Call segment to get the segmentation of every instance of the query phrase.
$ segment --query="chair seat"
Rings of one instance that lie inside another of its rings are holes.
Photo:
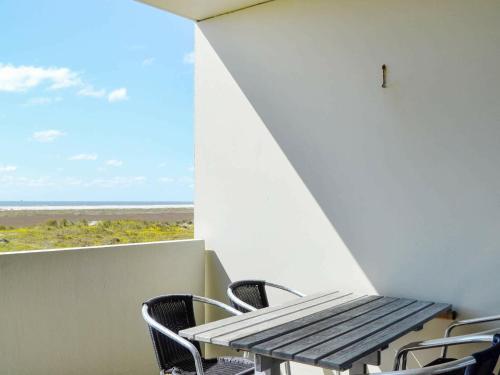
[[[208,359],[202,359],[204,372],[207,375],[239,375],[250,374],[254,372],[254,363],[248,359],[237,357],[218,357],[220,358]],[[167,374],[178,375],[196,375],[196,369],[193,361],[186,361],[186,362],[175,367],[166,372]]]
[[[442,364],[454,361],[457,359],[455,358],[444,358],[440,357],[425,365],[424,367],[428,367]],[[461,369],[454,370],[450,372],[447,372],[447,375],[464,375],[465,373],[465,367]]]

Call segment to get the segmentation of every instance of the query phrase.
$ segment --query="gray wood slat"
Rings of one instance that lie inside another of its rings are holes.
[[[439,314],[451,309],[451,305],[447,304],[432,304],[424,309],[372,335],[320,360],[318,364],[323,367],[335,369],[345,370],[351,367],[352,363],[373,352],[382,348],[411,331],[419,327]]]
[[[312,325],[326,320],[338,315],[368,304],[373,305],[373,301],[383,300],[383,297],[377,296],[366,296],[340,306],[336,306],[328,309],[278,326],[231,342],[231,347],[239,349],[249,349],[257,345],[266,343],[270,340],[283,336],[306,326]],[[388,298],[388,300],[395,300],[393,299]]]
[[[410,307],[417,302],[413,300],[399,299],[393,302],[348,321],[344,323],[313,334],[291,343],[280,347],[273,350],[272,354],[284,359],[298,359],[307,363],[314,364],[318,357],[332,353],[334,348],[338,346],[350,344],[354,333],[367,331],[369,327],[376,326],[381,320],[387,324],[393,321],[399,317],[404,317],[414,312],[417,307]]]
[[[297,352],[297,345],[293,350],[293,358],[301,362],[309,364],[315,364],[321,359],[340,350],[349,345],[365,338],[407,317],[412,315],[432,304],[428,302],[414,302],[375,320],[371,319],[364,324],[340,336],[332,338],[301,352]],[[288,348],[284,348],[277,349],[273,354],[283,355],[288,354]],[[309,344],[313,344],[314,338],[305,339]]]
[[[320,335],[314,337],[318,339],[325,338],[319,334],[323,331],[336,327],[336,332],[340,326],[344,327],[347,322],[357,317],[366,316],[370,312],[379,315],[378,310],[382,307],[393,303],[397,299],[385,297],[366,304],[356,306],[350,309],[340,307],[338,313],[330,312],[331,317],[309,325],[303,325],[292,332],[282,334],[272,339],[253,346],[251,350],[256,353],[270,355],[272,351],[313,335]],[[395,306],[388,309],[392,310],[399,308]]]
[[[275,311],[284,309],[288,307],[304,303],[332,294],[339,293],[337,290],[316,293],[300,298],[296,298],[283,304],[277,306],[273,306],[239,315],[230,317],[183,330],[179,332],[180,336],[193,340],[196,334],[214,329],[238,322],[246,320]]]
[[[196,336],[197,340],[204,342],[209,342],[221,345],[229,346],[229,343],[239,338],[254,334],[261,331],[277,326],[326,309],[331,307],[340,305],[361,297],[349,293],[344,296],[322,300],[318,299],[307,304],[293,306],[288,309],[275,312],[261,316],[255,318],[241,323],[245,323],[244,326],[237,326],[241,324],[236,322],[236,324],[221,328],[220,331],[215,330],[206,333],[202,333]]]
[[[212,342],[213,337],[221,336],[227,334],[240,330],[242,330],[260,323],[298,311],[304,310],[310,307],[351,295],[350,293],[333,293],[299,304],[294,304],[285,308],[263,314],[259,314],[249,319],[229,324],[203,332],[197,333],[194,339],[204,342]]]

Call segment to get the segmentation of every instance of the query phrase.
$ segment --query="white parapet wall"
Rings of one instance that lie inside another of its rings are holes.
[[[204,294],[204,242],[200,240],[187,240],[141,244],[0,254],[0,374],[5,375],[142,375],[158,373],[148,333],[140,314],[141,303],[151,297],[168,293],[179,293]]]

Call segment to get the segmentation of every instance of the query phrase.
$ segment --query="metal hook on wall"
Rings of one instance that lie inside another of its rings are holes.
[[[387,68],[386,64],[383,64],[382,67],[382,83],[381,87],[383,88],[386,88],[387,86]]]

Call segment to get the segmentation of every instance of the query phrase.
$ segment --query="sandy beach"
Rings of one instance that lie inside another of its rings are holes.
[[[86,220],[90,221],[128,219],[133,220],[171,222],[182,221],[193,221],[193,207],[178,207],[144,208],[91,208],[81,209],[77,208],[65,209],[28,209],[0,210],[0,225],[4,226],[21,227],[31,226],[45,223],[49,220],[57,220],[66,219],[72,221]]]

